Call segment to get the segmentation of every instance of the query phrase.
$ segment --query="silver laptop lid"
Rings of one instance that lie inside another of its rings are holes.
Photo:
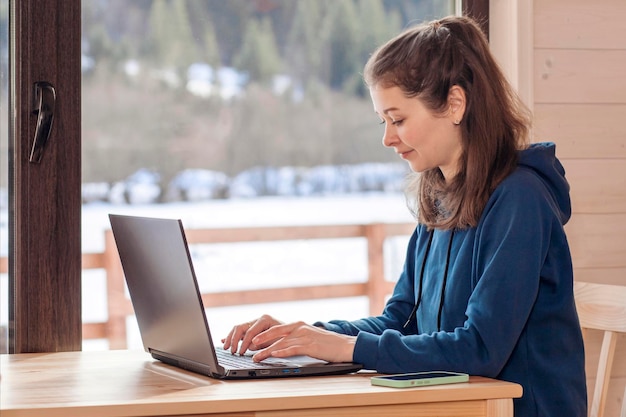
[[[193,268],[181,220],[150,218],[110,214],[109,217],[135,312],[145,350],[161,360],[190,361],[189,366],[197,366],[206,365],[214,376],[224,375],[224,369],[217,364],[212,340],[204,311],[204,307]],[[207,374],[207,370],[199,369],[195,371]]]

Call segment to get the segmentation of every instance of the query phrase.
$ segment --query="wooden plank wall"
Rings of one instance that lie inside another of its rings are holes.
[[[557,153],[561,158],[571,185],[573,216],[566,228],[571,245],[576,280],[626,285],[626,0],[536,0],[533,5],[534,27],[534,64],[533,85],[536,140],[551,140],[557,144]],[[618,341],[605,416],[618,416],[626,383],[626,337],[621,337]],[[600,335],[590,335],[587,345],[588,379],[596,375],[593,366],[599,355]],[[589,381],[590,393],[594,382]]]

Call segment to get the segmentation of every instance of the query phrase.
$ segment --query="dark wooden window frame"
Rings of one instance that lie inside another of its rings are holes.
[[[480,25],[488,39],[489,37],[489,0],[463,0],[462,9],[464,15],[470,16],[474,18]]]
[[[81,322],[81,199],[80,95],[81,91],[80,0],[11,0],[10,5],[9,29],[10,33],[9,106],[9,283],[9,353],[81,350],[82,345]],[[40,163],[29,162],[38,116],[34,111],[36,107],[35,82],[47,81],[54,87],[56,94],[54,115],[51,132]]]

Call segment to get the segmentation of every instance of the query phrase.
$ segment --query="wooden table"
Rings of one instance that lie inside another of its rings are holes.
[[[484,416],[513,417],[512,399],[522,395],[522,387],[516,384],[471,376],[469,383],[402,389],[371,386],[369,379],[372,373],[362,372],[351,375],[244,381],[221,381],[188,372],[155,361],[144,351],[103,351],[0,355],[0,413],[2,417],[147,416],[256,416],[271,417],[321,416],[330,417],[353,416],[453,416],[462,417]]]

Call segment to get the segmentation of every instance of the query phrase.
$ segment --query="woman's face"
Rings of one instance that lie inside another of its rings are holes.
[[[462,151],[460,126],[456,124],[462,120],[465,102],[464,90],[457,86],[452,87],[449,94],[449,110],[443,114],[436,114],[425,106],[419,98],[407,98],[399,87],[374,87],[370,88],[370,95],[376,112],[385,126],[383,141],[384,146],[393,148],[400,157],[408,162],[411,169],[415,172],[421,172],[439,167],[447,181],[454,177],[457,172]]]

